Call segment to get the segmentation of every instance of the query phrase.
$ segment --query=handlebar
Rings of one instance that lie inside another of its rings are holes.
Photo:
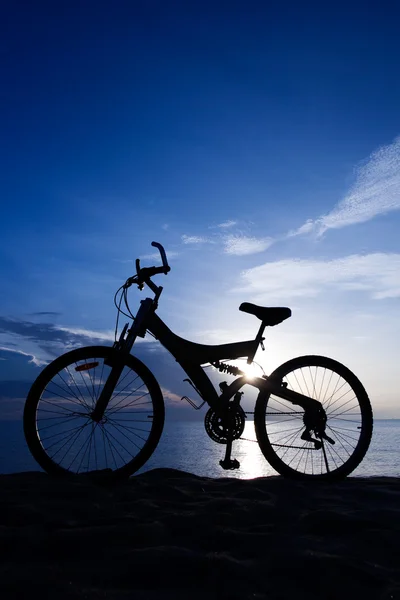
[[[143,281],[157,274],[160,274],[165,273],[166,269],[165,267],[143,267],[145,268],[140,268],[138,274],[139,278]],[[170,267],[168,267],[168,272],[170,269]]]
[[[136,267],[137,277],[139,282],[143,282],[153,276],[157,274],[166,274],[171,270],[168,264],[166,255],[165,250],[161,244],[157,242],[152,242],[152,246],[157,247],[160,253],[163,265],[162,267],[148,267],[140,268],[140,259],[136,259]]]
[[[165,274],[167,274],[170,270],[170,268],[167,261],[165,250],[161,244],[153,241],[151,244],[154,247],[158,248],[158,249],[160,253],[164,269]]]

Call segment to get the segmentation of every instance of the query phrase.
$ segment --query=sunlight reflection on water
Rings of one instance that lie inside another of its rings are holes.
[[[148,462],[138,473],[155,468],[173,468],[212,478],[231,477],[246,479],[265,476],[278,475],[265,459],[255,441],[238,440],[233,445],[232,457],[237,458],[241,464],[240,470],[224,471],[218,461],[224,457],[225,445],[214,443],[207,435],[202,422],[167,422],[158,447]],[[375,421],[373,438],[369,451],[360,466],[353,472],[352,476],[400,476],[400,420],[389,420],[387,421]],[[41,470],[30,454],[23,437],[22,424],[18,422],[0,422],[0,472],[5,473],[24,471]],[[255,440],[254,424],[247,420],[243,437],[251,440]]]

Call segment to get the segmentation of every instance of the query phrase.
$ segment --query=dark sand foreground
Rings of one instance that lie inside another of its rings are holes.
[[[43,473],[25,473],[0,476],[0,549],[1,555],[0,598],[99,598],[250,599],[272,598],[315,599],[400,599],[400,480],[392,478],[348,479],[339,484],[304,484],[277,477],[248,480],[203,478],[175,470],[157,469],[132,478],[126,483],[111,487],[81,479],[70,481],[52,479]]]

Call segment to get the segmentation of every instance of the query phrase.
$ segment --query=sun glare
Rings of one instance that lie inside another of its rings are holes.
[[[246,378],[250,380],[256,377],[261,377],[264,373],[261,367],[255,363],[248,364],[245,359],[242,360],[237,360],[232,363],[239,368],[239,369],[245,373]]]

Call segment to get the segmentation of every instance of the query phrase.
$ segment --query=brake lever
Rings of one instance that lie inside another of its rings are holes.
[[[142,290],[144,286],[143,281],[142,283],[136,275],[128,278],[123,286],[126,289],[130,288],[131,286],[135,284],[138,285],[139,289]]]

